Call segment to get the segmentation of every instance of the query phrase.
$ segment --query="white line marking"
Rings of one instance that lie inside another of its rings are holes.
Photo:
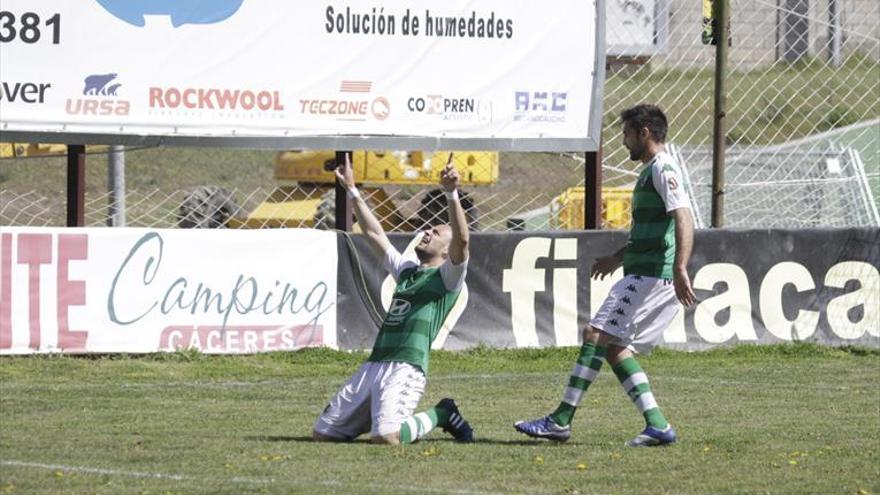
[[[238,477],[223,478],[190,476],[182,474],[119,470],[84,466],[76,466],[57,464],[50,464],[12,460],[0,460],[0,465],[14,467],[38,469],[110,476],[117,476],[179,481],[190,481],[208,484],[234,483],[239,484],[312,486],[333,487],[340,487],[345,488],[346,484],[333,480],[299,480],[283,478],[260,478]],[[421,493],[449,493],[461,495],[501,495],[501,492],[488,492],[475,490],[436,488],[370,483],[353,483],[349,485],[354,491],[365,488],[383,491],[399,491]]]

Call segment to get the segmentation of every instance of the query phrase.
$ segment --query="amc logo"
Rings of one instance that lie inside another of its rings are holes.
[[[518,112],[529,112],[533,111],[552,112],[566,112],[566,106],[567,92],[527,91],[517,91],[515,94],[515,110]]]

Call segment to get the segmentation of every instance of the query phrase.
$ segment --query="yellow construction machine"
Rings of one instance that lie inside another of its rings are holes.
[[[330,229],[335,226],[335,151],[285,151],[277,156],[274,165],[274,175],[279,184],[267,200],[259,205],[244,218],[231,218],[226,224],[233,228],[306,227]],[[353,172],[362,192],[386,231],[413,231],[431,223],[434,218],[444,218],[445,202],[438,188],[423,195],[421,206],[416,215],[404,215],[399,210],[383,185],[436,187],[439,182],[440,173],[448,160],[449,152],[354,151],[352,155]],[[456,151],[453,155],[453,163],[462,176],[462,185],[469,186],[491,185],[498,181],[499,166],[498,153],[486,152]],[[467,194],[462,194],[462,202],[472,229],[478,220],[477,212]]]
[[[0,158],[9,158],[35,156],[54,155],[65,155],[67,152],[67,146],[63,144],[22,143],[0,143]]]

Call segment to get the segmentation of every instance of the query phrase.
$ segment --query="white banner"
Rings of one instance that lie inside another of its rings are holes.
[[[0,9],[0,129],[6,140],[26,137],[85,142],[155,142],[194,144],[223,141],[235,146],[292,147],[344,146],[449,149],[596,149],[600,132],[601,94],[604,72],[604,1],[554,0],[535,2],[530,0],[424,1],[385,0],[381,2],[248,0],[4,0]]]
[[[194,348],[206,353],[246,353],[317,346],[336,347],[337,246],[335,233],[304,229],[241,231],[220,230],[82,229],[3,227],[0,233],[0,354],[59,352],[149,352]]]

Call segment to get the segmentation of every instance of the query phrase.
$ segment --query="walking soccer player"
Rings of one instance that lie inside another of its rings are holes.
[[[358,222],[375,250],[384,257],[384,265],[397,282],[394,296],[368,359],[332,398],[314,425],[313,438],[318,441],[349,441],[369,431],[374,443],[391,444],[408,444],[420,439],[439,425],[459,442],[473,442],[473,430],[461,415],[453,399],[442,399],[433,409],[413,414],[425,390],[430,347],[455,303],[463,286],[467,268],[469,235],[464,210],[459,200],[457,189],[460,183],[460,176],[452,165],[452,153],[441,175],[441,185],[447,196],[450,225],[437,225],[426,231],[415,249],[416,259],[406,258],[392,246],[378,221],[356,188],[349,155],[346,154],[345,165],[336,169],[337,180],[348,190],[349,197],[353,199]]]
[[[652,392],[647,376],[634,356],[633,350],[648,351],[656,344],[679,309],[678,303],[693,305],[695,297],[686,269],[693,245],[693,220],[680,169],[664,147],[668,126],[666,117],[657,106],[639,105],[622,111],[624,143],[632,160],[647,164],[639,176],[633,192],[632,209],[632,226],[628,243],[615,254],[597,259],[591,270],[591,277],[602,279],[623,265],[625,277],[615,284],[583,333],[583,343],[559,407],[548,416],[530,421],[519,421],[514,426],[516,430],[532,437],[563,441],[570,437],[572,420],[578,406],[591,383],[596,379],[604,359],[608,361],[622,386],[646,421],[646,428],[626,445],[633,447],[666,445],[677,441],[676,433],[663,414]]]

